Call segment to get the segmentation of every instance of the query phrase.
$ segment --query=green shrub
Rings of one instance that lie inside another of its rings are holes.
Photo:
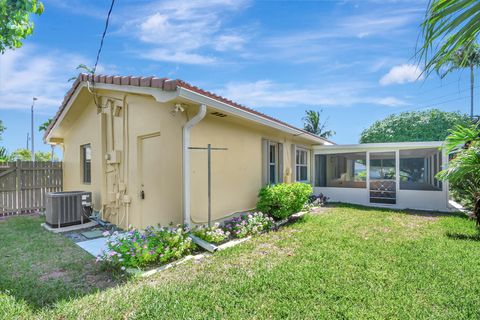
[[[303,207],[308,200],[313,191],[311,185],[303,183],[293,183],[291,184],[280,184],[267,186],[261,189],[259,195],[259,200],[257,203],[257,209],[262,212],[272,216],[277,219],[284,219],[295,213],[301,211]]]

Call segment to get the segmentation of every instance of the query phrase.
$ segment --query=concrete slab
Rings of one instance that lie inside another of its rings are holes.
[[[83,229],[89,228],[95,226],[99,224],[95,221],[90,221],[90,222],[82,224],[65,227],[57,228],[53,228],[47,224],[45,223],[40,224],[47,230],[55,233],[59,233],[66,232]]]
[[[103,236],[103,230],[94,230],[90,231],[82,232],[81,235],[82,235],[88,239],[93,239],[98,238]]]
[[[100,238],[78,242],[76,242],[77,245],[95,257],[102,253],[105,248],[106,250],[106,243],[107,237],[102,237]]]

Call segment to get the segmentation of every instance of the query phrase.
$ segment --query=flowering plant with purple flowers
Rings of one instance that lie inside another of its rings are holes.
[[[198,226],[192,229],[192,234],[196,236],[201,239],[210,243],[217,244],[221,243],[227,239],[228,239],[230,235],[230,231],[226,231],[221,228],[219,223],[215,223],[214,225],[210,227],[204,226]]]
[[[274,222],[272,218],[261,212],[254,212],[235,217],[224,222],[224,229],[229,232],[233,237],[237,238],[241,238],[257,234],[272,227]]]
[[[180,226],[174,227],[160,227],[149,227],[142,231],[135,229],[130,230],[124,233],[115,232],[109,236],[106,243],[107,247],[97,258],[97,261],[101,261],[114,268],[124,270],[128,267],[144,267],[155,264],[163,264],[172,260],[180,258],[191,252],[195,246],[191,239],[188,236],[188,230]]]

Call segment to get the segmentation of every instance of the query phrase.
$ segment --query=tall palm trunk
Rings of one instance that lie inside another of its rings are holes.
[[[474,65],[472,64],[470,64],[470,72],[471,70],[470,78],[470,82],[471,100],[471,108],[470,113],[472,120],[474,116]]]
[[[476,223],[477,227],[480,227],[480,197],[476,197],[475,200],[474,204],[473,211],[474,214],[476,219]]]

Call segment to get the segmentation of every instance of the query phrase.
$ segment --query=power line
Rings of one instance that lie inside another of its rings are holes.
[[[470,95],[466,95],[468,96],[464,96],[452,99],[441,101],[442,102],[433,103],[430,105],[426,105],[410,109],[402,110],[402,112],[408,112],[415,111],[421,109],[425,109],[432,108],[436,106],[444,104],[455,101],[466,99],[470,97]],[[402,106],[401,108],[398,109],[402,109]]]
[[[112,0],[107,16],[105,24],[105,26],[101,39],[100,45],[97,53],[96,60],[93,70],[93,75],[95,75],[96,70],[101,52],[103,47],[104,41],[108,27],[109,23],[110,16],[115,2],[115,0]]]
[[[461,81],[459,80],[454,80],[449,82],[433,88],[431,88],[427,90],[420,92],[422,94],[429,92],[431,92],[441,88],[444,88],[452,84],[457,83],[457,84]]]
[[[466,91],[470,91],[470,88],[466,88],[466,89],[459,90],[456,92],[454,92],[440,96],[432,98],[433,99],[428,99],[428,100],[433,102],[430,103],[434,104],[435,102],[433,101],[438,100],[451,96],[456,95],[457,95],[461,93]],[[480,88],[480,85],[476,86],[474,86],[474,89]],[[426,100],[419,100],[421,101],[416,103],[425,103],[422,101],[428,101]]]

